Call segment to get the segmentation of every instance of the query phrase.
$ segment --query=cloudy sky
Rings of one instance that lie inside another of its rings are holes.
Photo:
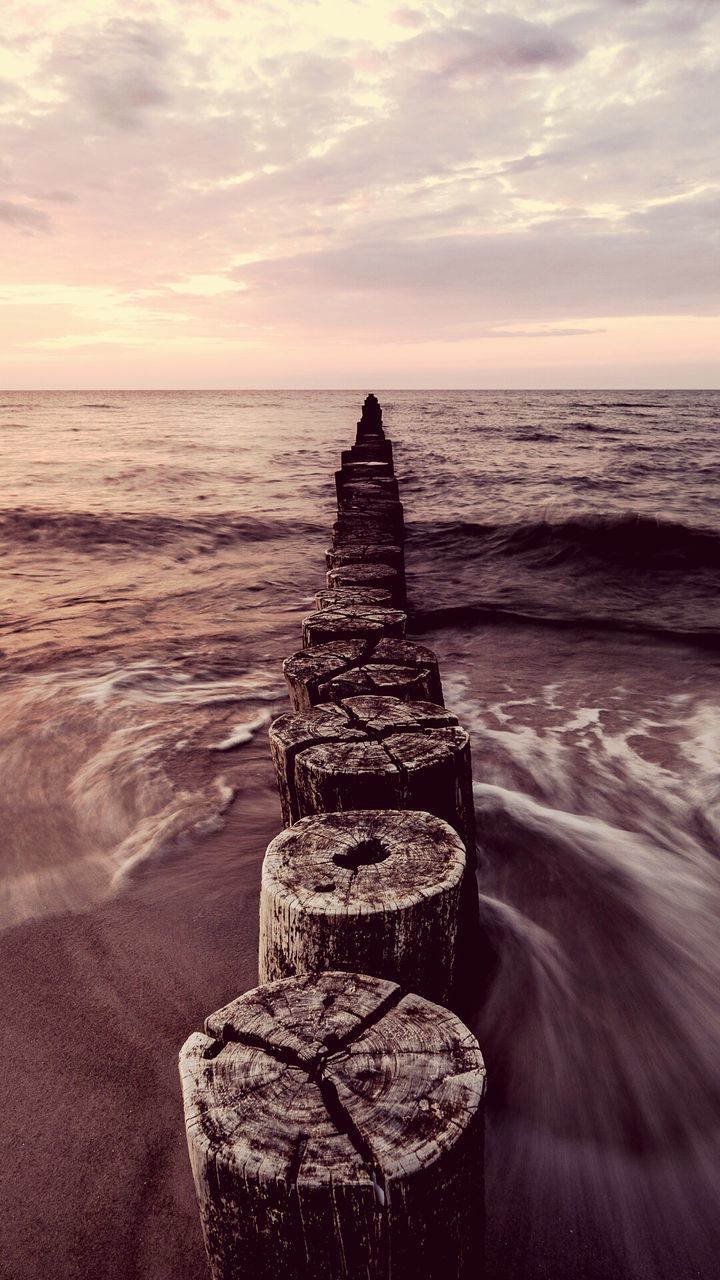
[[[0,235],[2,239],[0,381],[5,387],[718,386],[718,128],[720,0],[537,0],[390,4],[377,0],[82,0],[5,0],[0,65]]]

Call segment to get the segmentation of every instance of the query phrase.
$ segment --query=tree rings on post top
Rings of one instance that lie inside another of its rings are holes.
[[[455,1015],[392,983],[370,976],[334,971],[270,983],[245,994],[207,1019],[205,1033],[192,1034],[181,1051],[180,1066],[188,1144],[212,1280],[426,1280],[482,1280],[484,1064],[476,1039]]]
[[[459,907],[467,851],[456,832],[446,823],[422,811],[361,811],[317,815],[303,819],[271,841],[263,864],[260,915],[259,975],[261,982],[303,973],[335,969],[359,971],[388,979],[439,1003],[450,1004],[455,984]]]
[[[351,607],[347,608],[327,608],[308,615],[303,621],[303,646],[327,643],[332,641],[357,638],[373,640],[388,636],[404,638],[407,616],[402,610],[371,607]]]

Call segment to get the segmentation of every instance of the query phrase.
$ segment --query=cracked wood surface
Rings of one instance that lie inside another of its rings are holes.
[[[303,619],[302,636],[304,647],[338,640],[355,639],[376,639],[393,636],[399,638],[404,638],[407,616],[402,610],[390,608],[362,607],[353,606],[345,608],[328,608],[314,612]]]
[[[212,1276],[217,1280],[397,1280],[476,1280],[481,1274],[483,1105],[486,1074],[476,1040],[453,1014],[382,979],[346,973],[331,972],[270,983],[239,998],[207,1019],[205,1034],[192,1034],[179,1055],[188,1143]]]
[[[391,980],[429,999],[448,1004],[455,988],[459,906],[467,853],[462,841],[449,825],[425,812],[368,810],[317,815],[302,819],[268,846],[263,864],[260,912],[259,975],[261,982],[304,973],[338,969],[367,973]]]
[[[345,698],[364,694],[393,696],[405,701],[429,701],[443,706],[443,696],[437,657],[429,648],[406,640],[387,638],[378,642],[355,640],[311,646],[294,654],[283,662],[283,670],[293,710],[301,711],[323,702],[338,702]]]
[[[333,607],[338,608],[346,608],[356,606],[377,606],[382,608],[394,606],[392,592],[386,589],[362,587],[339,587],[337,588],[326,588],[316,593],[315,598],[315,611]]]
[[[343,588],[384,588],[390,591],[395,605],[401,608],[404,602],[404,583],[396,568],[388,563],[374,562],[372,563],[348,564],[327,570],[326,577],[327,586],[332,589]]]
[[[454,715],[429,702],[404,702],[392,697],[361,696],[344,699],[340,704],[321,704],[306,712],[282,715],[270,726],[270,742],[285,821],[288,825],[301,817],[320,812],[375,808],[426,810],[450,823],[462,838],[474,867],[475,831],[469,737]]]
[[[349,564],[372,563],[386,563],[397,569],[399,573],[404,573],[404,552],[402,546],[389,543],[374,544],[361,541],[349,541],[339,545],[328,548],[326,555],[327,569],[339,568]]]

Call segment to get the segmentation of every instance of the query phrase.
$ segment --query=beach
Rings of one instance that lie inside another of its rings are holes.
[[[410,630],[439,654],[447,704],[471,732],[480,852],[481,918],[498,960],[476,1030],[488,1065],[488,1265],[493,1280],[714,1280],[718,1245],[720,987],[717,748],[720,743],[720,541],[716,436],[720,397],[714,393],[379,392],[406,512]],[[206,1275],[204,1255],[185,1142],[176,1060],[180,1045],[206,1016],[257,981],[257,915],[261,856],[281,824],[266,738],[269,720],[286,709],[281,659],[300,647],[300,622],[321,585],[334,505],[333,476],[365,392],[72,393],[3,394],[0,412],[11,461],[0,488],[0,532],[6,568],[0,694],[4,851],[0,905],[3,1025],[2,1273],[10,1277],[130,1277],[175,1280]]]

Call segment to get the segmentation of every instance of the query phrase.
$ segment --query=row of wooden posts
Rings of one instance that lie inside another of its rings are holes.
[[[269,733],[285,828],[267,849],[261,874],[259,986],[207,1018],[204,1032],[191,1035],[179,1055],[188,1143],[212,1280],[475,1280],[482,1272],[484,1066],[477,1042],[459,1017],[472,1011],[471,964],[478,937],[474,815],[468,734],[445,708],[437,659],[429,649],[406,640],[403,510],[380,406],[372,394],[365,401],[355,443],[336,474],[338,512],[327,560],[326,582],[303,626],[303,648],[283,663],[293,711],[275,720]]]

